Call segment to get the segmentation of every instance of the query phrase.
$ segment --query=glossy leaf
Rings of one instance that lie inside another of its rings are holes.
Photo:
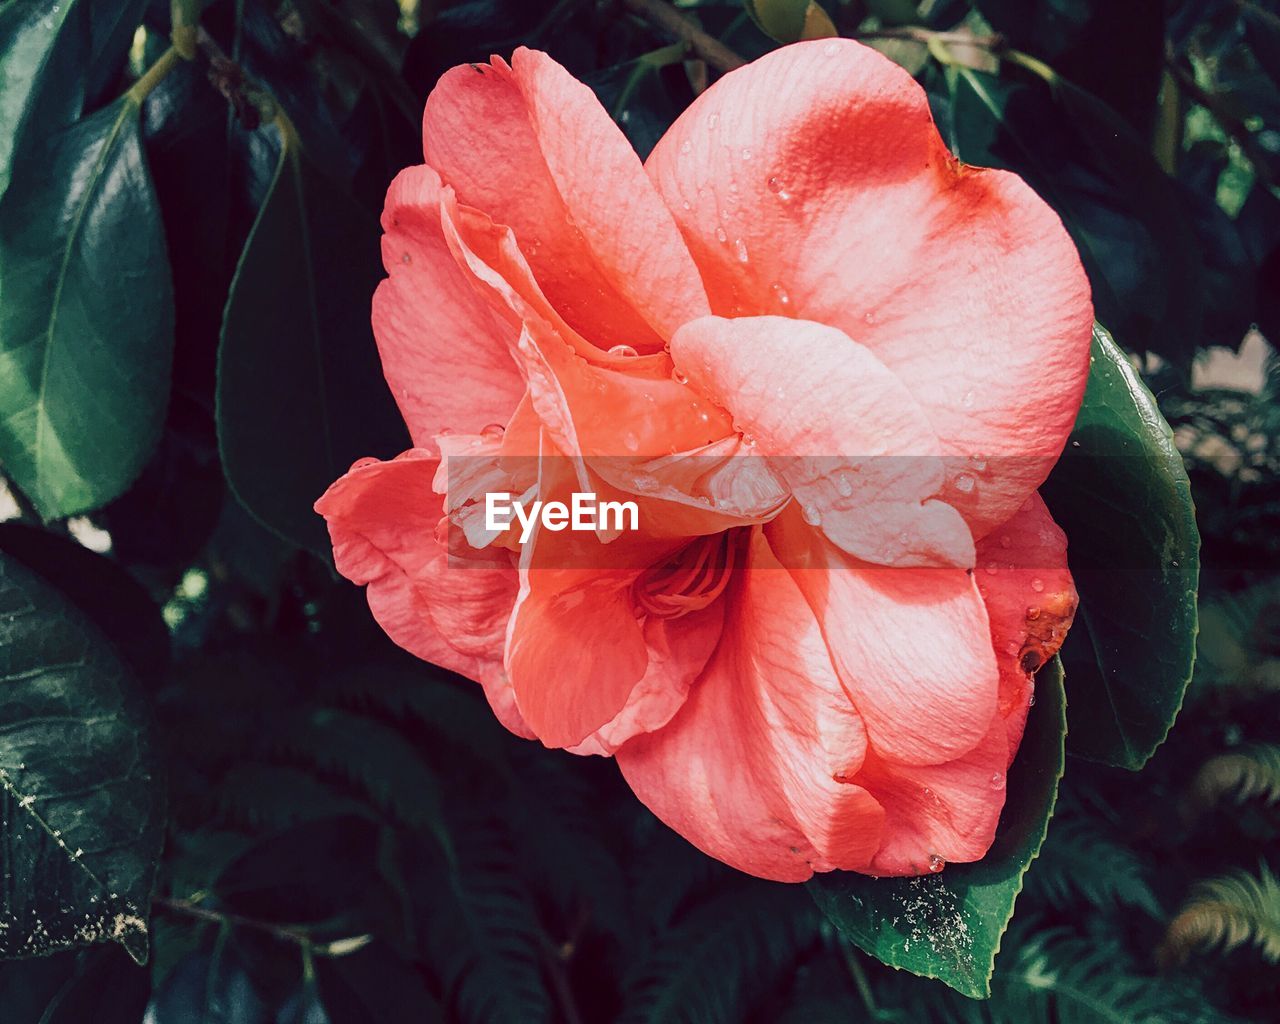
[[[995,957],[1023,884],[1023,877],[1043,842],[1053,812],[1064,763],[1065,705],[1062,667],[1055,659],[1036,678],[1036,703],[1015,761],[1009,772],[1006,802],[991,851],[977,863],[949,865],[938,874],[909,878],[878,879],[850,872],[816,876],[808,885],[822,910],[844,937],[888,965],[939,980],[971,998],[988,998]]]
[[[218,361],[217,412],[219,447],[228,481],[238,498],[260,521],[285,538],[328,559],[331,550],[322,520],[311,509],[317,497],[359,457],[397,455],[409,443],[384,381],[370,324],[370,300],[381,274],[378,223],[310,164],[291,128],[284,131],[276,173],[240,259],[224,313]]]
[[[0,722],[0,858],[5,866],[0,886],[0,956],[28,956],[105,941],[117,941],[140,964],[148,954],[148,909],[163,830],[162,799],[145,703],[137,680],[90,621],[46,582],[4,554],[0,556]]]
[[[173,336],[173,300],[163,231],[140,140],[138,100],[130,95],[63,131],[15,166],[13,182],[0,200],[0,463],[47,520],[97,508],[121,493],[140,472],[159,436],[167,403]]]
[[[1166,736],[1180,708],[1194,663],[1199,569],[1199,540],[1188,478],[1171,431],[1125,353],[1100,326],[1094,332],[1092,363],[1087,393],[1065,454],[1042,490],[1053,515],[1069,538],[1068,559],[1082,603],[1062,654],[1070,681],[1072,753],[1135,770],[1143,766]]]

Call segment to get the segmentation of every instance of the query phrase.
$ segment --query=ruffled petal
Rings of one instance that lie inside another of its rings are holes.
[[[1005,798],[1005,769],[1010,758],[1003,723],[996,718],[978,746],[950,762],[928,766],[895,764],[871,755],[852,782],[870,792],[885,809],[884,841],[870,864],[870,873],[877,875],[915,875],[941,871],[947,863],[965,863],[981,859],[991,846]]]
[[[894,565],[946,565],[966,567],[973,565],[973,542],[965,520],[952,506],[934,497],[944,486],[945,469],[936,436],[907,388],[871,352],[834,327],[776,316],[737,318],[704,317],[681,328],[671,343],[674,360],[689,382],[732,413],[736,423],[790,487],[808,519],[841,549],[865,561]]]
[[[385,376],[416,446],[426,446],[444,428],[476,433],[489,423],[506,423],[524,391],[524,381],[509,351],[512,329],[471,285],[446,244],[441,228],[439,178],[430,168],[419,166],[401,171],[388,190],[383,217],[382,257],[388,276],[374,293],[372,321]]]
[[[626,344],[640,352],[656,352],[679,324],[709,311],[700,278],[672,218],[646,178],[639,158],[590,90],[544,53],[520,48],[509,66],[496,57],[491,64],[456,67],[442,76],[427,101],[424,117],[424,157],[466,205],[482,210],[513,231],[544,292],[565,320],[600,349]]]
[[[986,611],[970,571],[942,568],[887,568],[858,561],[833,545],[804,521],[793,506],[764,528],[776,555],[789,570],[817,619],[840,679],[866,726],[871,746],[880,757],[902,764],[929,765],[956,759],[976,747],[986,735],[997,708],[998,672],[992,650]]]
[[[835,675],[813,615],[790,578],[773,557],[758,531],[753,531],[750,568],[738,577],[726,611],[725,633],[707,669],[693,687],[685,705],[665,728],[636,738],[616,752],[619,765],[636,795],[661,819],[703,851],[753,875],[784,881],[803,881],[814,872],[838,869],[865,870],[881,839],[883,810],[860,786],[836,782],[835,776],[856,773],[866,753],[865,729]]]
[[[934,126],[924,91],[901,67],[869,48],[847,40],[820,40],[783,47],[720,79],[686,110],[655,148],[645,167],[675,216],[706,283],[714,314],[729,316],[782,314],[830,324],[865,346],[905,384],[932,424],[946,455],[990,460],[962,508],[978,537],[1009,517],[1044,479],[1066,441],[1085,387],[1092,321],[1089,287],[1074,246],[1056,214],[1015,174],[962,166],[948,153]]]
[[[518,712],[503,666],[503,646],[517,588],[517,573],[507,553],[497,552],[472,559],[464,566],[450,566],[448,552],[434,540],[444,505],[432,487],[439,460],[433,453],[414,448],[390,462],[363,459],[327,490],[314,507],[327,521],[338,571],[357,585],[367,585],[370,611],[392,640],[416,656],[480,682],[497,716],[508,729],[527,738],[533,735]]]
[[[1000,670],[999,714],[1006,726],[1010,761],[1014,756],[1024,728],[1032,694],[1034,672],[1057,653],[1071,625],[1079,601],[1067,563],[1067,540],[1038,494],[1031,497],[1014,517],[985,537],[978,547],[978,586],[989,613],[992,643]]]

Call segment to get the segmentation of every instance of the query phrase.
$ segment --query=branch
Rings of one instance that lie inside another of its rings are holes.
[[[286,926],[247,917],[232,912],[216,911],[211,910],[185,899],[158,897],[153,900],[153,905],[162,909],[222,925],[230,925],[266,933],[276,938],[309,948],[313,944],[310,935],[305,929]]]
[[[722,73],[744,66],[747,61],[715,38],[704,31],[664,0],[622,0],[623,6],[637,16],[687,44],[695,55]]]
[[[1224,105],[1219,97],[1200,86],[1194,77],[1173,60],[1167,60],[1166,64],[1182,91],[1211,114],[1222,129],[1239,147],[1252,166],[1256,178],[1266,186],[1275,188],[1277,180],[1268,161],[1268,155],[1259,145],[1254,135],[1242,121]]]

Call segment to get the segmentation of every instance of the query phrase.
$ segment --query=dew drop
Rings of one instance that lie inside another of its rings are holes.
[[[788,293],[782,285],[778,283],[774,283],[771,287],[779,303],[785,306],[790,304],[790,297]]]
[[[866,324],[871,325],[875,324],[877,319],[874,312],[869,311],[864,314],[863,320]]]
[[[402,255],[402,262],[405,264],[409,264],[413,261],[410,253],[406,251]]]
[[[673,370],[672,377],[678,383],[682,385],[687,385],[689,378],[678,370]]]
[[[1041,611],[1039,607],[1035,606],[1029,606],[1025,614],[1027,621],[1035,621],[1040,617]]]
[[[708,122],[708,130],[713,131],[716,129],[719,121],[719,116],[716,112],[709,115]]]
[[[493,440],[501,440],[505,435],[505,428],[502,424],[492,423],[481,429],[481,436],[486,439]]]
[[[749,261],[749,256],[746,244],[741,238],[735,240],[734,244],[735,252],[738,261],[745,264]]]
[[[989,562],[984,568],[988,575],[995,575],[998,569],[996,562]]]
[[[1006,781],[1004,773],[1000,772],[992,773],[989,782],[991,789],[998,790],[1005,788]]]
[[[814,526],[819,526],[822,520],[821,511],[815,507],[804,507],[802,514],[805,522]]]
[[[1007,535],[1000,537],[1000,544],[1002,548],[1010,548],[1012,544],[1012,538]]]
[[[1034,692],[1032,692],[1029,697],[1028,704],[1029,707],[1034,707],[1036,702],[1036,698]]]
[[[743,434],[743,444],[748,448],[755,448],[757,444],[755,436]]]
[[[633,432],[629,432],[624,436],[623,443],[627,450],[633,452],[637,451],[639,447],[639,440],[637,435]]]
[[[931,854],[928,862],[929,872],[936,873],[942,871],[946,863],[944,858],[936,854]]]
[[[973,491],[975,486],[975,481],[973,477],[966,473],[962,473],[955,479],[955,487],[962,493],[969,493]]]
[[[1071,445],[1073,447],[1078,448],[1081,446],[1079,441],[1072,440]]]
[[[988,464],[986,459],[980,455],[974,455],[970,457],[970,461],[975,471],[981,473],[986,469]]]
[[[718,241],[723,244],[727,242],[728,238],[727,233],[723,227],[718,225],[715,231],[715,235]]]
[[[752,153],[751,149],[747,148],[743,148],[740,153],[741,159],[744,161],[749,161],[752,157]]]
[[[783,190],[783,182],[776,176],[770,176],[767,180],[766,184],[769,191],[774,194],[780,194]]]
[[[841,473],[836,476],[836,491],[843,497],[850,497],[853,493],[853,483],[847,473]]]
[[[962,407],[967,409],[973,407],[975,400],[975,392],[969,389],[964,395],[962,399]]]
[[[619,344],[612,347],[608,350],[608,355],[618,357],[624,357],[628,358],[638,356],[638,351],[631,346],[626,344]]]
[[[680,148],[680,152],[686,155],[690,153],[692,149],[692,144],[690,140],[686,139],[682,144]]]
[[[1030,585],[1032,590],[1038,593],[1044,591],[1044,582],[1038,577],[1032,579]]]
[[[649,493],[658,489],[659,483],[654,477],[647,475],[640,475],[633,480],[633,484],[636,490],[645,493]]]

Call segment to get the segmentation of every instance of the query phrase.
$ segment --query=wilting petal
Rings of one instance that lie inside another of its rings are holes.
[[[905,764],[935,764],[961,757],[980,743],[988,731],[997,706],[998,672],[991,647],[986,610],[969,571],[943,568],[886,568],[861,562],[832,545],[791,507],[765,528],[775,554],[788,569],[819,622],[839,677],[866,725],[871,746],[881,757]]]
[[[443,512],[441,497],[432,489],[439,458],[430,452],[414,449],[387,463],[364,459],[333,484],[316,503],[315,510],[327,519],[337,570],[354,583],[368,586],[368,602],[376,620],[397,644],[419,657],[480,682],[499,719],[511,731],[526,737],[533,735],[518,713],[502,665],[504,639],[518,584],[516,571],[505,551],[461,566],[450,566],[447,552],[435,541],[435,530]]]
[[[1032,674],[1059,650],[1073,619],[1078,599],[1067,564],[1067,540],[1038,494],[1031,497],[1014,517],[985,537],[978,547],[978,584],[990,618],[992,643],[1000,670],[999,713],[1007,728],[1010,761],[1016,751],[1024,728],[1032,692]]]
[[[1073,244],[1055,213],[1015,174],[964,167],[948,153],[933,124],[924,92],[906,71],[885,57],[853,41],[823,40],[783,47],[726,76],[699,97],[660,141],[645,166],[674,215],[703,275],[714,313],[727,316],[785,314],[831,325],[865,346],[908,386],[949,456],[1002,456],[999,473],[979,478],[961,506],[978,537],[1008,518],[1043,480],[1065,443],[1086,385],[1092,316],[1089,287]]]
[[[738,428],[749,436],[792,490],[808,518],[835,544],[865,561],[898,565],[973,565],[973,543],[966,522],[953,507],[932,498],[944,484],[944,467],[936,436],[906,387],[864,347],[837,329],[820,324],[773,316],[733,319],[707,317],[683,326],[672,341],[673,358],[690,383],[733,414]]]
[[[699,276],[672,219],[646,177],[637,155],[590,90],[544,53],[518,49],[509,68],[503,61],[455,68],[443,75],[428,99],[424,119],[424,154],[464,204],[486,212],[494,221],[512,228],[544,292],[565,320],[601,349],[626,344],[640,352],[657,351],[679,324],[709,311]]]
[[[427,446],[443,428],[476,433],[489,423],[506,423],[524,391],[524,382],[509,349],[511,328],[473,288],[446,244],[441,228],[439,178],[430,168],[418,166],[402,171],[389,188],[383,218],[382,258],[389,277],[380,284],[373,298],[373,326],[386,378],[416,446]]]
[[[751,542],[751,569],[737,578],[727,607],[724,637],[702,677],[695,683],[684,706],[665,728],[636,738],[616,752],[620,767],[637,796],[659,817],[702,850],[740,869],[767,878],[790,881],[807,879],[815,870],[865,869],[881,839],[882,809],[860,786],[835,782],[835,776],[857,772],[867,751],[864,727],[835,676],[814,617],[786,572],[779,567],[757,530]]]

